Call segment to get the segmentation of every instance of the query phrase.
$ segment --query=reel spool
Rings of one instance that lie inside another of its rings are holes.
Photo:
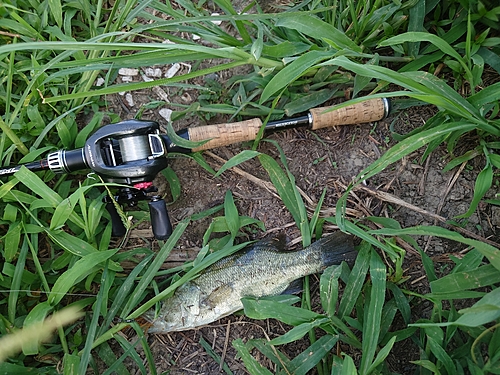
[[[122,162],[127,163],[142,160],[147,160],[165,156],[166,153],[163,144],[160,134],[147,134],[149,135],[131,136],[123,137],[118,139],[118,144]]]
[[[119,150],[120,148],[121,159],[123,163],[133,162],[134,161],[147,159],[151,157],[152,153],[148,136],[131,136],[118,139]]]

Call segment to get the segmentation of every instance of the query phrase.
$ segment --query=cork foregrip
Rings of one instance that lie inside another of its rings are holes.
[[[316,108],[309,110],[312,117],[312,129],[315,130],[322,128],[340,125],[344,125],[366,123],[383,119],[386,114],[386,108],[383,99],[372,99],[332,111],[331,112],[331,107]]]
[[[233,123],[229,123],[214,125],[210,125],[191,128],[188,129],[189,140],[196,141],[209,140],[208,142],[193,149],[194,152],[199,151],[206,150],[229,145],[235,143],[252,140],[256,139],[259,130],[262,125],[261,119],[254,118],[254,119]]]

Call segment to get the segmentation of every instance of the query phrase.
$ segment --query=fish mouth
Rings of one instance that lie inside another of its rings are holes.
[[[143,318],[148,322],[146,332],[150,334],[158,334],[170,332],[175,329],[175,325],[170,322],[167,322],[161,318],[156,315],[154,310],[149,310],[142,315],[142,319]]]

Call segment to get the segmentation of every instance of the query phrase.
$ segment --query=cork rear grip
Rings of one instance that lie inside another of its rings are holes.
[[[388,113],[388,103],[387,99],[377,99],[368,100],[332,111],[330,110],[332,107],[315,108],[310,110],[310,113],[312,117],[312,128],[313,130],[340,125],[345,125],[366,123],[383,119]]]
[[[229,145],[235,143],[254,140],[257,136],[259,130],[262,125],[262,121],[257,118],[234,123],[228,123],[196,127],[188,129],[189,140],[194,141],[210,140],[204,144],[193,149],[193,152],[211,149]]]

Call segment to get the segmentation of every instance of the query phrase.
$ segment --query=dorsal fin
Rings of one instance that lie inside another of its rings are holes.
[[[254,249],[264,249],[268,251],[281,252],[286,251],[286,236],[284,232],[280,232],[276,234],[269,235],[260,240],[254,244]]]

